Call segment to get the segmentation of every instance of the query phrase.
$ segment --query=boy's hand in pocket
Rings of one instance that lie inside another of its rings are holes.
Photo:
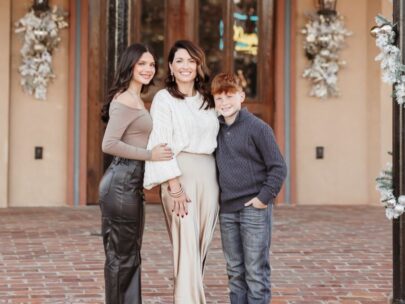
[[[260,209],[264,209],[268,207],[267,205],[262,203],[257,197],[255,197],[243,205],[247,206],[245,207],[249,206],[253,206],[255,208]]]

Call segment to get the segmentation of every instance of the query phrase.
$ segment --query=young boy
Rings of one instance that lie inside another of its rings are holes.
[[[236,77],[231,74],[221,73],[213,79],[211,91],[215,101],[215,108],[219,112],[220,128],[218,136],[218,146],[216,150],[216,160],[220,190],[220,225],[222,244],[227,265],[231,304],[268,304],[271,300],[270,268],[269,257],[271,238],[272,214],[272,204],[282,185],[287,173],[286,165],[277,145],[271,127],[252,114],[245,108],[241,109],[241,105],[245,98],[245,94]]]

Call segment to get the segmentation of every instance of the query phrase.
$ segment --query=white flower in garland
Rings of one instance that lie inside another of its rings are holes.
[[[339,60],[338,52],[344,47],[346,37],[351,35],[351,32],[346,29],[344,24],[343,17],[338,14],[327,16],[320,14],[308,15],[308,21],[301,32],[305,36],[304,45],[305,55],[310,61],[310,65],[304,70],[303,77],[310,79],[312,86],[310,92],[310,96],[312,96],[324,99],[330,97],[339,95],[339,90],[337,85],[338,79],[338,73],[341,67],[347,63]]]
[[[66,21],[66,13],[55,7],[51,10],[41,11],[37,12],[32,9],[16,23],[16,33],[24,33],[24,41],[20,52],[22,56],[22,62],[19,68],[21,79],[21,84],[25,92],[26,92],[38,99],[46,100],[47,88],[49,83],[55,76],[52,69],[52,54],[55,48],[57,48],[61,40],[59,33],[60,29],[66,28],[68,24]]]
[[[395,33],[393,24],[388,20],[381,16],[377,16],[376,19],[377,26],[372,28],[371,33],[376,39],[376,46],[380,49],[380,53],[376,56],[375,60],[380,61],[380,65],[382,73],[382,82],[394,85],[394,95],[398,104],[403,105],[405,101],[405,75],[403,75],[405,71],[405,66],[401,62],[401,53],[399,48],[395,44]]]
[[[377,185],[377,189],[380,193],[380,202],[384,205],[387,218],[391,220],[395,217],[395,219],[402,215],[405,210],[405,196],[403,195],[396,199],[393,193],[392,170],[392,164],[388,163],[387,168],[380,173],[379,177],[376,178]]]
[[[399,83],[396,84],[395,89],[395,97],[398,104],[403,105],[405,101],[405,75],[402,75],[400,79]]]

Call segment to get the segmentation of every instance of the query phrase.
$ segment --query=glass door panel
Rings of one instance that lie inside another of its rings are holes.
[[[248,99],[256,99],[258,94],[257,87],[257,72],[258,54],[259,42],[258,27],[259,23],[258,8],[257,0],[233,0],[233,20],[232,24],[233,28],[233,71],[239,78]]]
[[[150,103],[155,93],[164,86],[164,81],[166,76],[164,64],[165,60],[164,51],[165,25],[165,1],[159,0],[142,0],[141,3],[140,26],[141,29],[140,34],[140,42],[145,44],[151,47],[157,57],[158,74],[156,75],[155,82],[155,86],[150,87],[149,91],[144,96],[145,101]]]
[[[211,75],[213,76],[221,72],[224,67],[222,60],[223,58],[223,35],[224,27],[223,20],[222,0],[200,0],[199,3],[199,28],[198,28],[199,44],[204,50],[206,55],[207,65],[210,70]]]

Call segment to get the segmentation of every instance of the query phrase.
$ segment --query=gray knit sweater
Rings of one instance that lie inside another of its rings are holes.
[[[279,192],[287,173],[286,164],[280,152],[274,136],[273,131],[267,124],[252,114],[245,108],[240,110],[233,124],[226,125],[223,117],[219,117],[220,125],[220,130],[218,134],[218,146],[215,153],[218,172],[218,177],[220,189],[220,212],[224,213],[237,211],[243,208],[245,203],[256,196],[265,204],[272,203]]]

